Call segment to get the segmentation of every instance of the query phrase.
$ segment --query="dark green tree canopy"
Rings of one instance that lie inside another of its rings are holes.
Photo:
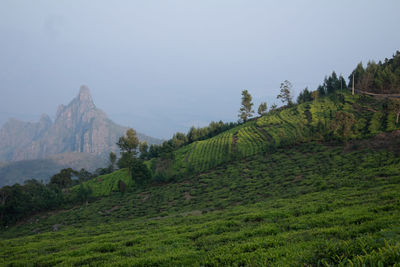
[[[142,141],[144,142],[141,142],[139,146],[140,158],[143,159],[147,159],[148,157],[149,152],[148,151],[149,147],[146,141]]]
[[[359,90],[381,94],[400,94],[400,52],[396,50],[396,52],[391,59],[385,59],[383,63],[380,61],[377,63],[373,61],[368,62],[367,66],[364,68],[363,64],[360,62],[350,75],[349,78],[350,79],[349,86],[351,88],[353,80],[353,74],[354,76],[354,80],[355,88]]]
[[[66,168],[68,169],[62,169],[59,173],[52,176],[50,180],[50,185],[54,185],[60,188],[66,188],[71,186],[72,184],[72,176],[77,174],[77,172],[70,168]]]
[[[310,101],[314,100],[313,99],[312,92],[308,90],[308,87],[306,87],[301,93],[300,91],[299,97],[298,95],[297,102],[298,104]]]
[[[322,85],[319,85],[317,89],[319,96],[323,96],[329,94],[335,93],[337,90],[346,89],[347,87],[346,82],[342,75],[338,77],[335,71],[333,71],[331,75],[324,78],[324,81]]]

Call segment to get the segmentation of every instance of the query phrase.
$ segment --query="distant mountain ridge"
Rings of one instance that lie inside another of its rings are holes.
[[[39,122],[24,122],[13,118],[3,125],[0,131],[0,186],[22,183],[26,180],[33,179],[48,181],[50,177],[61,169],[71,167],[78,170],[82,168],[92,171],[107,164],[108,155],[110,151],[118,152],[117,141],[120,136],[124,135],[128,127],[121,126],[110,120],[104,112],[96,107],[93,101],[88,87],[83,85],[80,89],[79,94],[67,106],[59,105],[54,123],[46,113],[42,115]],[[160,144],[161,140],[137,133],[139,140],[145,141],[149,144]]]
[[[41,116],[40,121],[36,123],[20,121],[16,119],[11,119],[4,125],[0,131],[0,161],[10,162],[23,160],[44,159],[52,155],[70,152],[82,152],[103,157],[107,155],[111,151],[117,151],[118,149],[115,143],[121,135],[125,134],[127,127],[121,126],[110,120],[104,112],[96,107],[93,101],[88,86],[82,85],[78,95],[67,106],[61,105],[58,108],[54,123],[46,113]],[[158,144],[162,141],[139,133],[138,136],[141,141],[146,141],[150,144]]]

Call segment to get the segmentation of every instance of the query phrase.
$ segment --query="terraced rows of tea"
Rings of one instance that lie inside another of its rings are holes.
[[[395,114],[389,110],[384,111],[382,101],[378,101],[368,97],[358,95],[354,96],[346,92],[342,92],[343,100],[338,102],[326,97],[313,102],[305,103],[273,112],[232,129],[227,132],[206,140],[196,142],[175,152],[176,156],[175,170],[190,168],[198,172],[207,170],[233,159],[250,156],[262,152],[267,152],[271,146],[276,147],[295,144],[299,142],[303,142],[323,140],[321,127],[328,131],[335,120],[335,113],[339,111],[354,115],[355,123],[352,127],[353,134],[349,138],[361,138],[375,135],[381,132],[399,129],[395,122]]]
[[[397,141],[396,151],[367,149],[345,152],[343,146],[327,146],[316,143],[299,144],[293,148],[278,148],[276,152],[267,155],[259,154],[220,166],[208,172],[188,177],[182,181],[153,186],[133,187],[123,194],[118,192],[68,209],[35,215],[27,223],[16,225],[0,233],[0,266],[221,266],[391,266],[400,261],[400,168],[399,147]],[[112,184],[117,175],[121,177],[127,174],[121,171],[112,176],[100,176],[104,184]],[[52,231],[54,224],[60,225],[58,231]]]
[[[206,140],[196,142],[192,147],[192,149],[188,158],[187,163],[192,166],[195,170],[200,171],[209,169],[214,167],[224,162],[229,161],[232,153],[232,148],[233,132],[226,132],[213,138]]]

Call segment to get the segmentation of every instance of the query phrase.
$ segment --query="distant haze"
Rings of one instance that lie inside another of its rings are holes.
[[[333,70],[347,77],[358,62],[388,58],[400,47],[399,16],[400,4],[398,0],[372,1],[256,1],[215,0],[187,1],[101,1],[97,0],[75,1],[43,1],[1,0],[0,5],[0,126],[10,117],[38,121],[41,113],[47,113],[54,119],[58,104],[66,104],[78,94],[80,85],[85,84],[89,86],[96,106],[102,109],[117,123],[135,128],[139,131],[155,137],[168,138],[176,131],[186,132],[191,125],[202,126],[213,120],[236,121],[239,107],[241,90],[248,89],[253,96],[256,108],[261,101],[280,104],[276,99],[280,83],[286,79],[292,82],[296,94],[307,86],[312,90]]]

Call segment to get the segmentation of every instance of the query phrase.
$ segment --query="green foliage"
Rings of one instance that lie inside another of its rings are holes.
[[[135,159],[136,158],[132,157],[133,156],[127,153],[122,153],[120,158],[118,159],[117,164],[118,168],[120,169],[129,168],[129,167]]]
[[[267,111],[267,103],[265,102],[263,102],[259,105],[257,113],[261,116],[266,115]]]
[[[76,198],[79,202],[83,203],[88,201],[92,192],[91,188],[89,186],[85,186],[82,184],[81,183],[78,187],[77,192],[76,190],[76,195],[75,200]]]
[[[301,92],[300,93],[297,99],[297,103],[299,104],[311,101],[313,100],[312,93],[313,92],[309,91],[307,87]]]
[[[149,153],[148,149],[149,149],[148,145],[146,141],[142,142],[141,142],[139,146],[140,158],[143,159],[147,159],[148,157],[148,153]]]
[[[331,75],[327,77],[325,77],[323,84],[318,86],[317,90],[320,97],[321,96],[322,96],[335,93],[335,92],[340,90],[347,89],[346,83],[342,75],[338,77],[336,73],[333,71]]]
[[[356,89],[381,94],[396,94],[400,93],[400,52],[396,50],[396,52],[391,59],[385,59],[384,62],[379,61],[377,64],[373,61],[369,61],[365,69],[362,64],[363,63],[359,63],[356,68],[350,75],[349,78],[350,79],[349,88],[352,84],[354,74],[354,81]]]
[[[47,214],[40,214],[32,218],[32,223],[22,224],[0,232],[0,256],[3,265],[115,265],[157,265],[170,266],[195,265],[210,266],[221,265],[322,266],[326,265],[387,266],[399,263],[400,231],[398,225],[400,218],[400,158],[387,150],[366,150],[344,152],[345,147],[309,143],[279,150],[266,156],[259,154],[215,168],[211,171],[197,175],[184,181],[155,186],[147,185],[129,190],[122,196],[118,193],[72,209]],[[118,171],[92,183],[104,183],[113,175],[119,174],[115,181],[117,185],[124,171]],[[52,226],[60,222],[64,225],[58,232],[52,232]],[[131,180],[125,169],[127,181]]]
[[[138,159],[136,159],[132,161],[130,166],[129,167],[131,174],[132,178],[136,183],[141,184],[142,184],[149,181],[151,178],[151,174],[149,170],[142,160]]]
[[[400,125],[395,122],[396,118],[394,113],[386,111],[382,101],[360,95],[353,96],[347,91],[337,91],[324,97],[287,108],[268,113],[254,121],[250,121],[230,129],[214,137],[187,145],[173,151],[174,158],[168,162],[169,174],[162,177],[185,177],[185,175],[199,173],[233,160],[263,152],[275,147],[292,146],[300,142],[319,141],[329,141],[333,140],[344,141],[351,139],[360,139],[381,133],[385,131],[392,131],[400,128]],[[158,164],[163,167],[167,164]]]
[[[136,150],[139,144],[139,140],[136,135],[136,131],[135,130],[130,128],[126,131],[126,135],[119,138],[117,144],[119,147],[122,153],[126,153],[134,155],[136,155],[137,151]]]
[[[118,170],[112,173],[96,177],[88,181],[82,183],[83,188],[90,188],[91,193],[90,194],[91,197],[96,197],[107,196],[113,193],[119,191],[118,185],[119,181],[123,181],[128,187],[134,185],[134,182],[131,177],[127,168],[125,169]],[[70,189],[71,194],[78,191],[81,185],[77,185]]]
[[[0,188],[0,226],[6,226],[13,223],[22,218],[39,211],[51,209],[57,207],[64,201],[63,196],[59,187],[50,185],[45,185],[33,179],[25,182],[24,186],[17,184],[11,186],[7,186]]]
[[[292,104],[292,91],[291,93],[292,88],[292,84],[287,80],[285,80],[280,86],[280,94],[277,95],[277,99],[281,99],[282,103],[285,103],[289,106],[293,105]]]
[[[248,91],[249,90],[243,90],[242,93],[241,108],[240,108],[238,116],[241,121],[245,122],[250,118],[253,116],[254,110],[252,110],[253,103],[252,102],[252,97]]]
[[[331,129],[333,132],[334,136],[339,136],[345,139],[347,139],[355,135],[355,131],[354,127],[355,123],[356,122],[353,114],[345,112],[339,111],[335,113],[335,118],[332,122],[331,125]]]
[[[59,187],[60,189],[69,187],[71,186],[73,182],[72,179],[72,175],[75,175],[76,173],[73,169],[69,168],[65,169],[63,169],[57,174],[53,175],[50,179],[50,180],[49,184],[52,185]]]

